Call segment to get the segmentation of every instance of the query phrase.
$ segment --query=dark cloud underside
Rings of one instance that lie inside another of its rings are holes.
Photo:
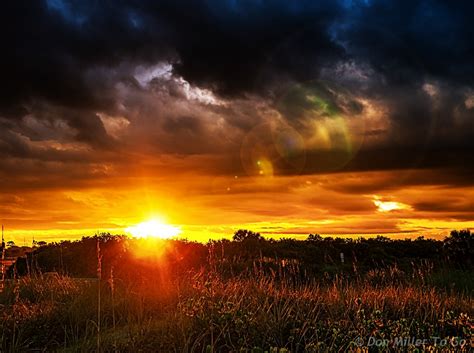
[[[61,163],[74,169],[77,163],[89,164],[90,171],[99,163],[108,163],[119,169],[139,156],[158,156],[162,154],[217,156],[209,166],[209,173],[244,173],[246,168],[239,163],[242,140],[258,126],[267,124],[275,114],[305,142],[304,163],[297,166],[277,150],[273,161],[275,169],[280,175],[396,169],[434,169],[457,170],[467,180],[471,179],[474,145],[474,28],[470,17],[474,9],[471,2],[415,1],[189,1],[83,1],[46,0],[42,1],[12,1],[2,4],[0,27],[2,87],[0,97],[0,155],[11,164],[24,160],[42,170],[41,163]],[[347,137],[331,130],[344,119],[350,121],[340,128],[360,142],[340,148]],[[377,109],[381,122],[375,124],[369,110]],[[322,139],[328,130],[333,145],[323,145]]]

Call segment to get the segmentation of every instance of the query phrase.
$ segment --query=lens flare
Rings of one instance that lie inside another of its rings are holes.
[[[282,97],[278,104],[278,110],[287,121],[291,121],[301,127],[300,131],[304,132],[303,136],[308,156],[312,156],[308,167],[321,171],[329,171],[340,170],[352,160],[362,145],[365,135],[365,123],[360,114],[362,106],[351,94],[337,87],[333,87],[327,83],[315,82],[295,85]]]
[[[273,121],[258,125],[251,130],[244,138],[242,144],[240,154],[242,166],[248,175],[253,176],[273,176],[276,174],[298,174],[303,170],[306,159],[306,154],[304,141],[301,135],[293,128],[287,124],[281,121]]]
[[[259,168],[259,175],[269,176],[273,176],[273,167],[272,163],[268,160],[264,158],[261,159],[256,162],[257,166],[258,170]]]

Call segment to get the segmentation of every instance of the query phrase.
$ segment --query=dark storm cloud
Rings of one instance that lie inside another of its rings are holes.
[[[9,89],[2,96],[2,103],[7,107],[36,96],[66,104],[82,106],[86,104],[101,106],[112,103],[103,97],[104,82],[86,75],[88,69],[99,67],[113,67],[125,61],[140,63],[154,63],[161,60],[174,61],[174,70],[192,83],[214,86],[224,93],[239,93],[262,87],[266,82],[257,82],[270,69],[273,75],[300,80],[318,77],[319,70],[329,61],[354,57],[367,62],[395,82],[412,82],[413,77],[426,73],[458,82],[472,83],[474,79],[472,60],[474,55],[473,30],[469,16],[472,5],[468,2],[447,3],[436,1],[267,1],[145,1],[120,1],[116,2],[46,0],[42,1],[13,1],[3,5],[1,26],[3,53],[1,58],[4,81],[8,82]]]
[[[195,118],[187,116],[181,116],[174,119],[166,121],[163,126],[165,130],[172,133],[176,131],[183,130],[187,133],[191,135],[198,134],[201,132],[202,127],[199,120]]]
[[[52,159],[71,158],[79,153],[39,149],[31,144],[47,140],[88,145],[93,149],[120,153],[119,143],[133,148],[133,142],[142,141],[158,146],[150,151],[187,154],[224,152],[226,142],[235,153],[239,138],[262,120],[256,101],[260,99],[274,106],[293,127],[305,130],[301,111],[314,109],[314,101],[307,107],[307,92],[292,95],[291,87],[313,82],[311,93],[322,102],[316,111],[320,115],[364,115],[363,98],[375,101],[386,108],[390,131],[377,128],[364,133],[383,136],[384,142],[376,146],[364,147],[355,156],[337,156],[345,151],[307,150],[304,173],[319,173],[338,170],[369,170],[374,169],[464,167],[472,165],[474,97],[472,105],[465,102],[473,96],[474,27],[470,18],[473,6],[470,2],[414,1],[224,1],[220,0],[138,1],[70,1],[62,0],[26,1],[18,0],[3,4],[0,24],[2,85],[0,97],[0,117],[3,131],[0,135],[0,154],[15,157]],[[97,111],[130,122],[131,138],[120,141],[112,136]],[[227,104],[220,105],[193,98],[189,93],[189,86],[209,89],[216,99],[225,99]],[[158,63],[168,64],[170,70],[151,77],[145,84],[137,77],[138,67],[145,71]],[[283,95],[289,104],[281,106]]]
[[[392,1],[384,0],[380,1],[353,1],[349,8],[350,14],[344,22],[338,24],[337,37],[345,47],[353,56],[362,58],[383,74],[389,79],[391,84],[402,83],[412,83],[413,79],[429,75],[445,79],[454,83],[472,84],[474,80],[474,70],[472,63],[474,52],[472,15],[474,4],[470,1],[412,1],[408,0]]]
[[[71,106],[105,108],[114,102],[107,95],[107,82],[87,75],[88,70],[98,67],[115,67],[122,62],[153,63],[163,60],[175,61],[175,71],[190,81],[214,86],[226,93],[236,93],[254,88],[260,71],[269,59],[269,55],[283,45],[274,64],[283,70],[296,71],[291,62],[292,58],[313,59],[317,61],[341,51],[331,40],[327,28],[340,13],[338,6],[328,2],[315,5],[310,2],[288,4],[284,1],[254,3],[250,2],[194,1],[125,1],[111,2],[50,0],[30,2],[22,0],[3,4],[0,28],[3,49],[1,59],[3,80],[6,84],[0,101],[5,113],[21,113],[22,104],[34,98],[44,99]]]

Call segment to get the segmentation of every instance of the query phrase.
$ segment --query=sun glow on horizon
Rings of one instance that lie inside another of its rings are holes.
[[[181,232],[181,228],[167,224],[160,220],[153,219],[151,220],[142,222],[134,226],[131,226],[125,229],[126,232],[137,238],[150,238],[167,239],[172,238],[178,236]]]
[[[400,210],[409,210],[412,208],[408,205],[400,202],[390,201],[382,201],[380,197],[378,196],[374,196],[373,202],[379,212],[388,212]]]

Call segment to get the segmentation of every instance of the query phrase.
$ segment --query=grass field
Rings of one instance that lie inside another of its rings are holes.
[[[402,273],[395,267],[372,272],[350,279],[340,276],[317,280],[304,278],[293,268],[279,268],[279,273],[265,271],[255,262],[253,269],[239,275],[223,276],[218,269],[191,271],[178,278],[168,277],[166,268],[160,267],[145,280],[129,282],[114,278],[114,274],[102,275],[103,280],[91,279],[79,279],[53,274],[26,276],[8,285],[4,293],[0,294],[1,336],[1,352],[28,351],[51,351],[78,352],[89,351],[122,352],[328,352],[437,351],[441,352],[462,351],[468,352],[473,331],[473,316],[474,300],[470,292],[450,290],[431,284],[429,274],[418,272],[417,280]],[[399,339],[430,339],[422,345]]]

